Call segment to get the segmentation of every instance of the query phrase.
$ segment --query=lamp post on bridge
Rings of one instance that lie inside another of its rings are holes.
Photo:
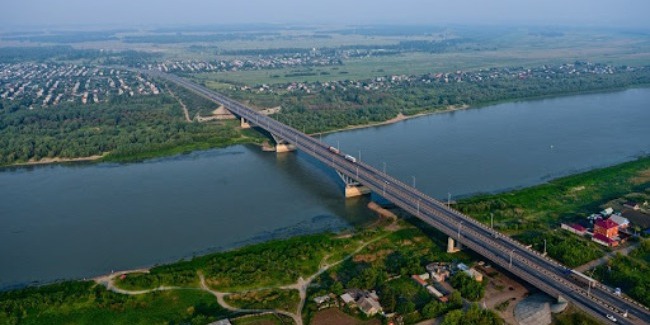
[[[457,239],[460,239],[461,227],[463,223],[463,221],[460,221],[458,225],[458,228]]]
[[[448,208],[450,208],[451,194],[452,193],[448,192],[448,197],[447,204]]]
[[[416,177],[414,176],[412,176],[413,181],[412,184],[413,188],[416,188]]]
[[[421,199],[418,199],[417,204],[417,213],[418,217],[420,214],[420,210],[419,206],[420,208],[420,203]]]
[[[515,249],[512,249],[511,253],[510,254],[509,268],[511,268],[512,267],[513,255],[515,251]]]

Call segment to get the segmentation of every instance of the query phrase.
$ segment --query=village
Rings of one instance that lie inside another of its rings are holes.
[[[19,102],[21,106],[31,109],[42,107],[56,106],[63,103],[88,104],[106,102],[113,96],[120,96],[131,97],[141,95],[159,95],[161,91],[158,85],[138,74],[129,71],[110,68],[72,64],[36,63],[19,63],[17,64],[0,64],[0,99]]]
[[[429,73],[422,75],[388,75],[366,80],[346,80],[315,82],[302,82],[280,83],[271,85],[265,84],[240,86],[234,89],[241,91],[262,92],[296,92],[311,93],[315,92],[354,89],[373,91],[409,86],[460,83],[475,83],[479,84],[491,80],[496,80],[561,79],[568,76],[585,74],[600,75],[637,71],[639,69],[649,69],[645,67],[616,67],[611,65],[588,62],[574,62],[555,65],[544,65],[532,68],[516,67],[506,67],[483,69],[479,69],[475,71],[462,71]],[[338,73],[345,73],[344,65]]]

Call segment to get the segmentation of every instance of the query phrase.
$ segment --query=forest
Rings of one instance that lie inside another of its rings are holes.
[[[66,104],[52,108],[28,110],[13,102],[0,102],[0,166],[56,157],[68,158],[89,156],[110,153],[105,159],[112,160],[132,160],[179,153],[199,149],[223,146],[242,140],[247,134],[252,137],[260,137],[254,131],[244,132],[236,127],[236,123],[188,123],[183,120],[181,108],[177,100],[168,95],[127,98],[114,97],[109,103],[99,103],[87,108]],[[198,109],[202,107],[215,107],[213,104],[193,95],[189,96],[185,91],[178,89],[174,91],[188,106]]]

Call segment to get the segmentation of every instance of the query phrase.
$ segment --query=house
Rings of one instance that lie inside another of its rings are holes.
[[[562,223],[561,226],[561,228],[571,232],[578,235],[583,235],[586,233],[587,229],[584,227],[578,224],[566,224]]]
[[[613,214],[609,219],[616,223],[619,227],[619,229],[624,229],[630,226],[630,221],[626,218],[616,214]]]
[[[618,246],[618,241],[614,240],[603,235],[599,233],[595,233],[593,237],[592,236],[592,241],[593,241],[599,244],[610,247],[614,247]]]
[[[348,293],[345,293],[340,296],[340,297],[346,305],[347,304],[355,303],[355,299]]]
[[[607,238],[611,239],[618,236],[618,224],[611,219],[600,220],[596,221],[594,228],[594,235],[599,234]]]
[[[421,278],[417,275],[412,275],[411,278],[416,282],[422,286],[424,287],[427,286],[427,282]]]
[[[358,302],[359,309],[365,314],[370,317],[378,313],[382,312],[382,308],[378,301],[368,297],[362,297]]]

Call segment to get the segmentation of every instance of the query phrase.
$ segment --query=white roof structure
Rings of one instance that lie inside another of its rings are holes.
[[[343,301],[347,304],[355,302],[354,298],[349,294],[347,293],[345,293],[340,296]]]
[[[630,224],[630,222],[628,219],[618,215],[612,215],[609,219],[611,220],[620,226],[626,226]]]

